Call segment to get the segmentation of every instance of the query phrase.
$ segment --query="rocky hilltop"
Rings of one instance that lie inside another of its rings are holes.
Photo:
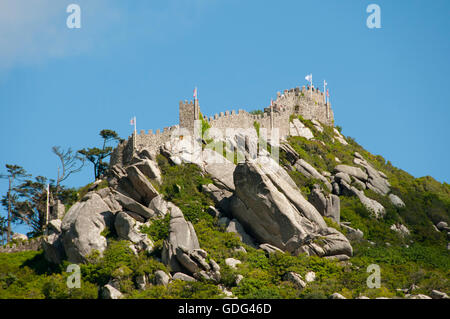
[[[81,264],[83,288],[77,297],[127,298],[308,298],[448,298],[449,286],[448,223],[450,219],[450,187],[428,178],[417,179],[394,167],[380,156],[375,156],[366,151],[351,138],[344,137],[338,128],[292,114],[288,135],[278,143],[262,138],[257,125],[251,130],[225,138],[208,136],[208,122],[204,121],[203,139],[196,140],[180,137],[167,141],[158,148],[136,147],[128,160],[112,165],[104,177],[80,190],[79,200],[64,209],[60,201],[55,203],[60,212],[48,225],[47,233],[42,239],[43,255],[51,267],[60,267],[53,276],[61,276],[68,264]],[[382,268],[381,287],[369,287],[367,267],[373,263]],[[47,289],[54,279],[45,284],[44,295],[70,298],[74,292],[66,293],[67,287]]]
[[[374,232],[362,219],[387,227],[389,236],[405,247],[412,243],[405,210],[408,206],[404,201],[397,180],[394,188],[389,177],[392,167],[380,165],[379,159],[366,152],[352,140],[348,141],[336,128],[324,125],[317,121],[293,117],[291,123],[290,136],[277,145],[280,162],[275,161],[270,152],[261,149],[257,157],[249,150],[258,148],[258,129],[246,135],[238,134],[231,138],[204,142],[198,149],[185,139],[174,139],[161,146],[158,152],[144,148],[136,149],[129,163],[113,165],[105,178],[91,185],[87,193],[66,212],[63,218],[51,220],[49,233],[43,243],[46,259],[59,265],[64,261],[89,264],[107,254],[111,243],[123,242],[135,256],[153,259],[164,266],[150,274],[143,273],[134,277],[135,285],[145,291],[149,285],[169,286],[172,281],[195,282],[207,282],[218,287],[224,296],[235,297],[231,289],[239,290],[239,283],[246,278],[238,272],[248,250],[261,251],[270,260],[274,254],[291,258],[321,258],[333,263],[343,263],[338,267],[350,267],[354,249],[351,243],[374,245],[378,243],[366,240],[365,231]],[[205,223],[216,232],[233,235],[225,250],[218,253],[215,248],[205,247],[199,239],[198,230]],[[285,273],[279,273],[280,279],[301,292],[317,275],[312,271],[302,274],[289,270],[291,261],[287,261]],[[120,280],[111,276],[101,290],[101,296],[108,298],[123,297]],[[214,148],[219,144],[236,146],[240,141],[243,146],[239,151],[243,160],[234,163],[223,156],[229,149],[219,153]],[[434,230],[439,233],[450,230],[443,219]],[[155,224],[165,228],[162,237],[150,231]],[[182,184],[195,184],[193,188],[173,182],[180,179],[192,179]],[[361,216],[353,216],[348,212],[350,204],[357,208],[351,213]],[[441,217],[448,218],[448,208]],[[406,296],[414,297],[409,290]]]

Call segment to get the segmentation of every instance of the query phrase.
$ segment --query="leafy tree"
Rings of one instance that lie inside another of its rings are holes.
[[[100,135],[103,139],[103,145],[101,149],[96,147],[79,150],[78,153],[81,154],[89,161],[94,165],[94,175],[96,180],[102,176],[106,171],[108,167],[108,163],[104,160],[110,156],[113,150],[113,147],[107,146],[108,142],[115,141],[120,141],[121,139],[115,131],[111,130],[100,130]]]
[[[9,180],[9,185],[7,194],[2,200],[2,204],[6,207],[8,212],[7,221],[7,242],[11,241],[11,233],[12,211],[12,206],[13,196],[12,192],[15,180],[20,180],[26,177],[31,176],[20,166],[16,165],[6,164],[7,174],[0,174],[0,178],[4,178]]]
[[[46,188],[47,182],[47,178],[38,175],[34,180],[26,180],[16,187],[12,188],[10,196],[10,209],[13,222],[25,223],[32,228],[32,234],[35,235],[42,233],[42,230],[46,222],[47,200],[47,192]],[[7,198],[3,198],[2,204],[5,205]]]

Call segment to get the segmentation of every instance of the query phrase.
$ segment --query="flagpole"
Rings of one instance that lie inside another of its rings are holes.
[[[136,116],[134,116],[134,131],[133,146],[133,154],[134,154],[136,147],[137,132],[136,125]]]
[[[47,190],[46,207],[46,225],[48,225],[49,213],[49,195],[50,187],[48,183],[47,186]]]

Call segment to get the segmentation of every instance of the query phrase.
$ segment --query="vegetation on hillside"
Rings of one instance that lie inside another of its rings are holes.
[[[387,198],[365,189],[367,196],[380,202],[387,210],[383,219],[375,219],[355,197],[341,196],[341,219],[364,232],[364,240],[353,241],[354,255],[349,261],[340,262],[312,256],[292,256],[287,253],[278,253],[267,255],[262,251],[243,244],[235,234],[226,232],[216,219],[207,213],[208,207],[213,204],[212,200],[202,192],[202,185],[212,183],[211,179],[195,165],[187,164],[172,166],[165,157],[158,155],[157,161],[162,173],[163,183],[158,188],[165,199],[171,201],[181,209],[187,220],[193,223],[201,246],[221,267],[221,285],[240,298],[327,298],[336,291],[349,298],[355,298],[362,295],[372,298],[381,297],[402,297],[413,284],[419,287],[413,292],[429,294],[433,288],[450,294],[450,262],[446,234],[436,231],[432,225],[440,221],[450,222],[450,185],[439,183],[430,177],[416,178],[397,168],[380,156],[373,155],[366,151],[351,138],[347,138],[349,145],[343,145],[334,139],[333,128],[324,126],[324,133],[319,132],[309,120],[299,119],[314,132],[315,140],[309,140],[299,137],[290,137],[288,141],[301,157],[320,171],[332,171],[338,163],[353,165],[353,152],[358,152],[374,167],[388,175],[393,193],[401,197],[406,204],[406,208],[398,208],[391,204]],[[160,261],[163,240],[167,238],[169,227],[169,215],[142,227],[141,231],[149,235],[156,247],[152,254],[133,254],[127,242],[118,240],[113,232],[107,235],[109,245],[102,258],[94,253],[89,257],[89,263],[81,266],[82,284],[80,289],[68,289],[65,283],[69,273],[65,272],[68,263],[57,266],[46,263],[42,252],[32,252],[0,254],[0,298],[97,298],[99,288],[111,280],[118,281],[121,290],[127,298],[220,298],[224,296],[217,285],[205,280],[194,282],[173,281],[167,287],[148,284],[145,290],[138,290],[134,283],[137,276],[147,275],[152,281],[155,270],[169,271]],[[291,283],[284,280],[284,274],[291,270],[304,277],[310,271],[315,272],[317,278],[303,289],[298,289]],[[375,263],[381,267],[381,288],[368,288],[366,282],[368,276],[367,267]],[[289,172],[306,197],[317,181],[306,178],[294,170]],[[403,237],[389,228],[395,223],[402,223],[410,229],[411,235]],[[236,258],[242,262],[235,270],[225,264],[225,258]],[[340,226],[326,218],[328,225],[345,232]],[[284,154],[280,153],[282,165],[288,165]],[[78,195],[86,192],[90,185],[77,191]],[[237,284],[238,275],[244,278]]]

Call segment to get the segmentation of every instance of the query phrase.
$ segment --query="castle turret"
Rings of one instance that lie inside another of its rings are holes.
[[[188,129],[193,135],[194,129],[194,123],[195,121],[200,119],[200,110],[198,98],[193,101],[180,101],[179,106],[179,124],[180,128],[184,128]]]

